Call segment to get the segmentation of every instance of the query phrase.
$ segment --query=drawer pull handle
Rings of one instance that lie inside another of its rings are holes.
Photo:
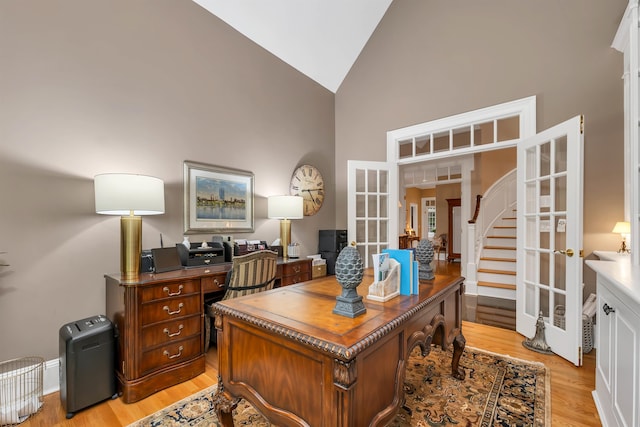
[[[163,332],[170,338],[180,335],[184,326],[182,325],[184,324],[180,324],[178,327],[178,331],[174,333],[170,333],[169,329],[168,328],[164,328]]]
[[[179,309],[175,311],[171,311],[169,307],[165,305],[163,308],[169,315],[172,315],[179,314],[184,305],[183,303],[179,303],[178,308]]]
[[[218,286],[220,285],[218,279],[216,279],[218,278],[214,279],[214,285]]]
[[[607,304],[605,303],[603,306],[603,311],[604,311],[606,315],[608,315],[613,312],[615,312],[615,309],[611,307]]]
[[[301,269],[302,268],[298,266],[294,266],[294,269],[295,273],[300,273]]]
[[[176,296],[181,294],[183,289],[183,285],[179,285],[178,292],[172,293],[168,287],[166,285],[163,289],[164,292],[168,294],[168,296]]]
[[[180,357],[182,355],[183,347],[184,346],[180,346],[178,350],[178,353],[173,355],[169,355],[171,354],[166,350],[162,353],[169,359],[172,359]]]

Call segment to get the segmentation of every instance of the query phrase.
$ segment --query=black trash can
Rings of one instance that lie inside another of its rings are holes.
[[[92,317],[69,323],[61,327],[59,333],[60,377],[60,398],[68,419],[73,417],[74,413],[89,406],[107,399],[117,397],[115,370],[115,335],[113,325],[109,319],[102,315]]]

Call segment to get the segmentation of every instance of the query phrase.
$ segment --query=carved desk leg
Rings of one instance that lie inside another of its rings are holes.
[[[221,424],[225,427],[232,427],[234,426],[232,414],[240,399],[236,398],[231,400],[224,392],[224,387],[222,382],[222,378],[218,374],[218,387],[213,399],[214,408]]]
[[[456,336],[453,342],[452,372],[452,376],[457,379],[461,380],[465,379],[466,374],[464,370],[459,367],[460,358],[466,345],[466,341],[461,331],[456,335]]]

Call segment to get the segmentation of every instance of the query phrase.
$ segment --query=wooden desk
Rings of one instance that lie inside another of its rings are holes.
[[[241,396],[250,402],[274,424],[282,426],[306,426],[349,427],[384,425],[392,419],[403,402],[405,366],[413,347],[420,346],[424,355],[428,355],[432,342],[446,348],[453,343],[452,375],[464,379],[464,372],[458,365],[465,343],[461,330],[463,277],[440,276],[433,280],[421,282],[419,295],[397,297],[384,303],[365,300],[366,313],[353,319],[331,313],[341,289],[333,276],[215,304],[219,365],[219,383],[214,402],[220,421],[226,426],[233,426],[231,412]],[[364,296],[368,286],[373,280],[371,271],[367,271],[358,292]]]
[[[209,319],[204,312],[205,294],[218,293],[222,299],[227,271],[231,268],[230,262],[161,273],[144,273],[139,275],[138,280],[128,282],[122,281],[119,274],[106,275],[106,315],[118,328],[116,374],[122,399],[126,403],[135,402],[156,392],[194,377],[205,371],[204,340]],[[277,278],[278,285],[282,286],[311,279],[311,259],[304,258],[295,260],[279,260]]]

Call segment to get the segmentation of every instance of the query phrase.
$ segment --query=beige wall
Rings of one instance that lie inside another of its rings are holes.
[[[97,1],[75,0],[3,0],[0,4],[0,253],[0,261],[11,263],[11,267],[0,267],[0,361],[33,354],[50,359],[58,356],[58,330],[63,324],[105,312],[104,274],[119,271],[119,218],[94,214],[93,176],[104,172],[127,172],[153,175],[165,180],[166,214],[143,218],[143,248],[158,247],[161,232],[166,245],[182,242],[183,161],[190,160],[252,171],[255,175],[255,233],[234,236],[272,241],[280,235],[278,221],[266,219],[266,196],[287,193],[290,176],[297,164],[314,163],[325,176],[328,192],[319,214],[292,222],[293,240],[302,243],[302,254],[316,253],[318,229],[334,227],[334,95],[259,47],[190,0],[119,0]],[[209,238],[208,234],[193,236],[192,241]]]
[[[336,226],[346,226],[346,164],[348,159],[369,160],[386,160],[386,132],[392,130],[533,95],[537,96],[537,129],[543,130],[579,114],[585,115],[584,196],[584,250],[588,257],[594,249],[615,250],[618,238],[610,232],[616,220],[623,217],[623,99],[622,87],[623,55],[610,46],[626,6],[627,0],[568,0],[455,2],[395,0],[392,4],[336,94]],[[585,267],[585,282],[594,283],[593,274]]]
[[[516,168],[517,165],[516,148],[508,148],[506,149],[498,150],[481,153],[475,156],[474,169],[471,175],[473,182],[471,196],[475,204],[475,196],[478,194],[482,195],[499,179],[509,172]],[[475,206],[472,206],[471,212],[473,213]]]

